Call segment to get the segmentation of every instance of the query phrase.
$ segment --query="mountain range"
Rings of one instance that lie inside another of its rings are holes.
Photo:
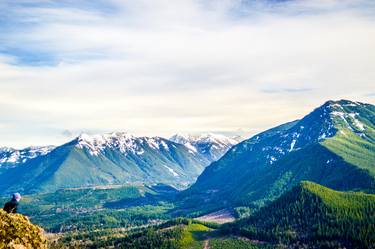
[[[118,132],[101,135],[91,135],[83,134],[71,141],[60,146],[32,147],[21,150],[6,148],[0,149],[0,192],[20,191],[25,192],[49,192],[64,188],[75,188],[100,185],[127,184],[148,184],[163,183],[178,187],[184,187],[192,183],[207,165],[225,153],[236,141],[219,135],[209,134],[198,136],[191,143],[186,145],[159,137],[136,137],[126,133]],[[176,134],[173,138],[182,137]]]
[[[304,180],[309,180],[336,190],[357,190],[375,192],[375,105],[345,100],[339,101],[328,101],[301,119],[286,123],[258,134],[235,145],[238,140],[220,135],[211,134],[199,135],[174,135],[169,140],[159,137],[137,137],[121,132],[98,135],[83,134],[67,143],[56,147],[32,147],[22,150],[4,148],[0,150],[0,193],[7,193],[12,191],[35,192],[51,192],[63,188],[76,188],[101,185],[146,184],[164,183],[179,188],[185,188],[198,179],[192,186],[178,195],[185,208],[202,207],[216,209],[230,207],[247,206],[258,208],[276,199],[283,193]]]
[[[328,101],[301,119],[283,124],[256,135],[231,148],[221,159],[208,166],[189,189],[181,193],[181,198],[185,204],[184,208],[209,207],[213,209],[241,206],[260,207],[279,197],[283,193],[304,180],[312,181],[336,190],[360,190],[370,192],[375,192],[375,106],[363,103],[344,100],[338,101]]]

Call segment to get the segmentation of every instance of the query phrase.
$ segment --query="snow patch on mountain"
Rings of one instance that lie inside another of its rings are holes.
[[[345,101],[329,101],[306,116],[287,129],[283,130],[277,130],[267,133],[267,135],[259,134],[247,140],[232,150],[232,152],[238,154],[247,152],[248,153],[254,150],[258,150],[262,152],[259,158],[264,158],[264,162],[271,165],[287,154],[300,149],[317,142],[321,142],[334,136],[338,133],[347,136],[346,130],[352,131],[360,137],[366,138],[366,122],[363,118],[360,113],[363,104],[355,102]],[[263,144],[266,140],[272,138],[271,146]]]
[[[164,164],[165,169],[166,167],[167,169],[174,177],[178,177],[180,175],[177,173],[171,168],[165,165]]]
[[[199,154],[203,155],[211,161],[217,160],[224,154],[232,147],[239,142],[237,135],[236,139],[222,135],[218,134],[210,133],[205,133],[207,134],[193,135],[175,134],[169,139],[172,141],[183,145],[188,148],[191,154],[195,154],[199,153]]]
[[[163,141],[161,141],[161,144],[164,149],[168,151],[169,151],[169,148],[167,144]]]
[[[360,114],[356,111],[361,109],[356,109],[361,106],[361,105],[365,105],[365,104],[358,102],[353,102],[345,100],[342,100],[328,106],[330,110],[330,114],[333,122],[337,122],[339,121],[334,118],[338,118],[343,122],[344,126],[343,128],[346,128],[350,130],[355,132],[357,135],[361,136],[365,135],[361,131],[365,131],[365,124],[363,123],[359,120],[360,116]]]
[[[144,150],[142,148],[141,150],[136,152],[137,155],[141,155],[144,154]]]
[[[196,149],[196,144],[199,144],[210,143],[216,146],[217,148],[221,146],[221,147],[226,146],[232,146],[238,143],[238,141],[230,137],[225,136],[223,135],[211,133],[206,133],[208,134],[194,135],[183,135],[177,134],[171,137],[170,140],[174,142],[182,144],[186,146],[189,145],[192,150]]]
[[[351,117],[354,123],[354,124],[359,130],[364,131],[365,129],[365,128],[364,124],[357,119],[356,116],[360,114],[356,113],[349,113],[348,115]]]
[[[206,133],[204,134],[196,135],[192,135],[176,134],[171,137],[170,140],[177,143],[184,144],[188,144],[188,143],[192,145],[198,143],[211,143],[221,145],[229,145],[227,144],[233,145],[238,143],[239,141],[234,139],[234,138],[229,137],[219,134],[210,133]]]
[[[141,155],[145,152],[142,146],[145,146],[155,150],[160,150],[161,147],[168,151],[169,149],[168,145],[163,138],[157,137],[136,137],[130,134],[123,132],[115,132],[99,135],[93,135],[81,134],[76,140],[76,147],[83,149],[83,148],[87,149],[90,154],[94,156],[98,156],[101,153],[107,148],[112,149],[117,149],[121,152],[126,154],[129,153]]]
[[[33,147],[28,147],[20,150],[12,148],[4,147],[5,148],[0,148],[0,168],[5,164],[9,165],[6,167],[15,167],[17,163],[18,164],[20,163],[24,163],[29,160],[35,158],[39,156],[42,156],[47,154],[55,148],[55,146],[31,146]]]
[[[290,146],[289,152],[291,152],[293,150],[297,140],[295,139],[293,139]]]

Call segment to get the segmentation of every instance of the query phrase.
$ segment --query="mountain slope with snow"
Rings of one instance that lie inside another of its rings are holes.
[[[12,148],[6,147],[0,148],[0,168],[11,168],[15,167],[19,164],[24,163],[31,159],[48,154],[50,152],[56,147],[54,146],[43,146],[39,147],[35,146],[36,147],[30,147],[23,149],[19,150]]]
[[[197,135],[184,135],[178,134],[171,136],[170,140],[177,143],[185,145],[189,149],[191,153],[196,154],[200,154],[207,158],[210,161],[215,161],[221,158],[228,150],[239,142],[240,142],[239,137],[235,139],[222,135],[210,133],[205,134]]]
[[[342,100],[340,101],[329,101],[300,120],[294,121],[263,132],[235,146],[224,156],[218,161],[207,167],[194,185],[183,193],[182,196],[188,204],[193,199],[196,206],[200,201],[206,205],[212,203],[215,207],[232,205],[249,205],[260,206],[278,197],[284,192],[303,180],[309,180],[337,190],[347,190],[360,189],[375,192],[375,106],[363,103]]]
[[[192,154],[186,146],[158,137],[137,137],[124,133],[112,133],[101,135],[89,135],[83,134],[68,143],[58,147],[46,154],[38,156],[13,168],[9,168],[0,174],[0,192],[22,191],[31,192],[48,192],[63,188],[81,187],[99,185],[122,184],[144,184],[164,183],[179,187],[185,186],[193,182],[196,178],[210,162],[207,158],[198,154]]]

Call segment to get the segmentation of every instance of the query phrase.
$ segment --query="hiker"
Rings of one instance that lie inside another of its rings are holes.
[[[17,213],[17,210],[18,204],[21,199],[21,195],[18,193],[14,193],[12,196],[12,200],[8,202],[5,204],[3,209],[8,213]]]

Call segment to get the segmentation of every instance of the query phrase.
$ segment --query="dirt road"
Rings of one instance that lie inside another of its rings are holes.
[[[204,249],[210,249],[209,244],[209,240],[205,240],[204,243]]]

